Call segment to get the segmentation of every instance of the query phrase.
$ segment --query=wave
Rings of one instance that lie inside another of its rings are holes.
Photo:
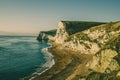
[[[49,47],[44,48],[41,50],[45,55],[45,59],[46,57],[47,62],[40,67],[36,69],[36,72],[35,72],[31,75],[27,77],[23,78],[25,79],[19,79],[22,80],[29,80],[27,79],[32,80],[36,77],[40,75],[48,70],[55,64],[54,57],[49,51],[49,50],[52,46]]]
[[[0,51],[5,50],[7,50],[7,48],[3,47],[0,46]]]

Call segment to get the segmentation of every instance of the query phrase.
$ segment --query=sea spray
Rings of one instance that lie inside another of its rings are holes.
[[[45,60],[46,58],[47,62],[39,68],[37,68],[36,72],[34,72],[31,76],[29,80],[32,80],[39,75],[40,75],[51,68],[55,63],[54,58],[54,57],[49,51],[49,50],[52,46],[44,48],[40,51],[43,51],[41,52],[45,54]]]

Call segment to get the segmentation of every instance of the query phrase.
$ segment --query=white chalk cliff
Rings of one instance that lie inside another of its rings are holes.
[[[57,32],[55,38],[55,42],[61,44],[60,48],[64,48],[77,51],[80,51],[80,54],[89,54],[93,55],[93,59],[91,61],[87,62],[86,66],[91,70],[94,72],[110,74],[112,74],[112,72],[116,71],[116,73],[119,73],[116,76],[120,74],[119,70],[120,70],[120,38],[120,22],[112,22],[95,26],[92,27],[88,29],[82,30],[84,31],[77,32],[73,34],[70,35],[66,27],[66,24],[64,22],[60,22],[58,26]]]
[[[71,35],[84,30],[92,27],[97,25],[104,24],[101,22],[90,22],[76,21],[60,21],[58,24],[57,32],[56,33],[55,38],[55,42],[58,43],[63,43],[70,35],[71,37]]]

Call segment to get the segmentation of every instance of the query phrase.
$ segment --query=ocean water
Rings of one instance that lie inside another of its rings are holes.
[[[46,57],[46,54],[42,52],[42,49],[49,46],[49,44],[44,42],[45,43],[41,43],[36,40],[36,37],[32,36],[31,37],[29,36],[0,36],[0,80],[20,80],[20,79],[30,75],[34,72],[35,72],[37,68],[39,68],[47,62],[47,60],[48,54]]]

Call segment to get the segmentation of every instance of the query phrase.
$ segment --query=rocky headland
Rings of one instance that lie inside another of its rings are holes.
[[[53,40],[57,30],[55,28],[54,30],[46,31],[40,31],[40,32],[37,38],[38,41],[47,41],[51,40],[52,41]]]
[[[112,22],[106,23],[94,22],[90,22],[72,21],[62,21],[58,23],[58,28],[56,32],[56,33],[52,39],[52,45],[53,45],[50,51],[55,57],[54,56],[55,61],[55,65],[51,66],[53,67],[42,74],[40,75],[39,75],[35,78],[32,80],[120,80],[120,22]]]

